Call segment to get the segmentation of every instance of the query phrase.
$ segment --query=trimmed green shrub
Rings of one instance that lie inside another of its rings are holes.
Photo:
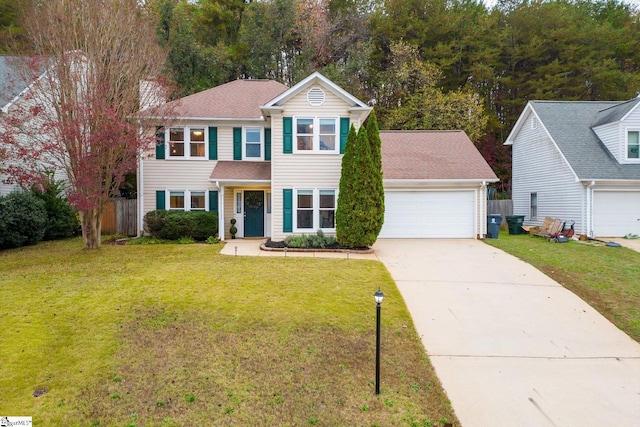
[[[63,187],[64,183],[60,181],[56,182],[51,177],[47,182],[43,191],[35,189],[31,190],[34,195],[45,203],[45,207],[47,214],[47,222],[44,232],[43,240],[52,240],[65,238],[80,234],[81,229],[77,214],[64,196]]]
[[[30,192],[14,192],[4,196],[0,196],[0,249],[14,248],[26,245],[32,245],[37,243],[44,237],[47,220],[47,213],[45,207],[45,203]]]
[[[336,240],[334,236],[325,236],[321,230],[317,230],[316,234],[306,235],[307,234],[298,235],[290,235],[285,238],[284,242],[287,247],[296,248],[324,248],[335,244]]]
[[[175,240],[186,238],[191,238],[197,241],[205,241],[211,236],[217,235],[218,231],[218,215],[216,212],[194,211],[190,212],[178,211],[155,210],[147,213],[144,218],[145,228],[145,232],[153,237],[162,239]]]

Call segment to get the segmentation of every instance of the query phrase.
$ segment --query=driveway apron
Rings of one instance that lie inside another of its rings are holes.
[[[463,427],[508,427],[640,426],[640,345],[622,332],[578,297],[533,267],[506,253],[476,240],[389,240],[378,240],[374,247],[378,259],[385,264],[398,286],[431,361]]]

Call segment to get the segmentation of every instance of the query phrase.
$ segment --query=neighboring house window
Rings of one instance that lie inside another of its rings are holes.
[[[628,131],[627,136],[627,159],[640,159],[640,131]]]
[[[537,129],[538,125],[538,121],[537,117],[534,116],[532,119],[531,124],[531,128],[533,129]]]
[[[168,152],[169,158],[205,158],[205,128],[169,128],[169,148]]]
[[[530,218],[533,219],[537,218],[537,209],[538,205],[537,200],[537,192],[536,194],[535,192],[530,194]]]
[[[295,126],[294,124],[295,136],[294,138],[296,151],[301,152],[336,153],[339,148],[337,144],[339,132],[338,129],[338,122],[337,118],[306,117],[295,118]]]
[[[179,210],[190,211],[199,210],[204,211],[206,208],[206,191],[188,191],[169,191],[169,204],[168,208],[171,210]]]
[[[336,190],[322,189],[323,190],[313,189],[301,189],[296,191],[295,200],[295,217],[296,221],[295,228],[299,230],[313,230],[322,229],[331,230],[335,229]]]
[[[245,150],[244,148],[245,159],[261,159],[263,155],[262,156],[263,139],[262,141],[263,129],[261,128],[245,128],[244,130]]]

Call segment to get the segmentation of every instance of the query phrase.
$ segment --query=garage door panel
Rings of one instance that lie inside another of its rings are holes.
[[[387,191],[385,195],[385,222],[380,234],[380,238],[475,238],[474,226],[475,196],[473,191],[453,191],[391,192]]]
[[[593,210],[593,229],[595,237],[620,237],[630,233],[636,234],[640,234],[640,190],[635,191],[594,191]]]

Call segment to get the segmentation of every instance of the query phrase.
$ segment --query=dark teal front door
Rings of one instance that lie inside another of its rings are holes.
[[[264,237],[264,191],[244,191],[244,237]]]

